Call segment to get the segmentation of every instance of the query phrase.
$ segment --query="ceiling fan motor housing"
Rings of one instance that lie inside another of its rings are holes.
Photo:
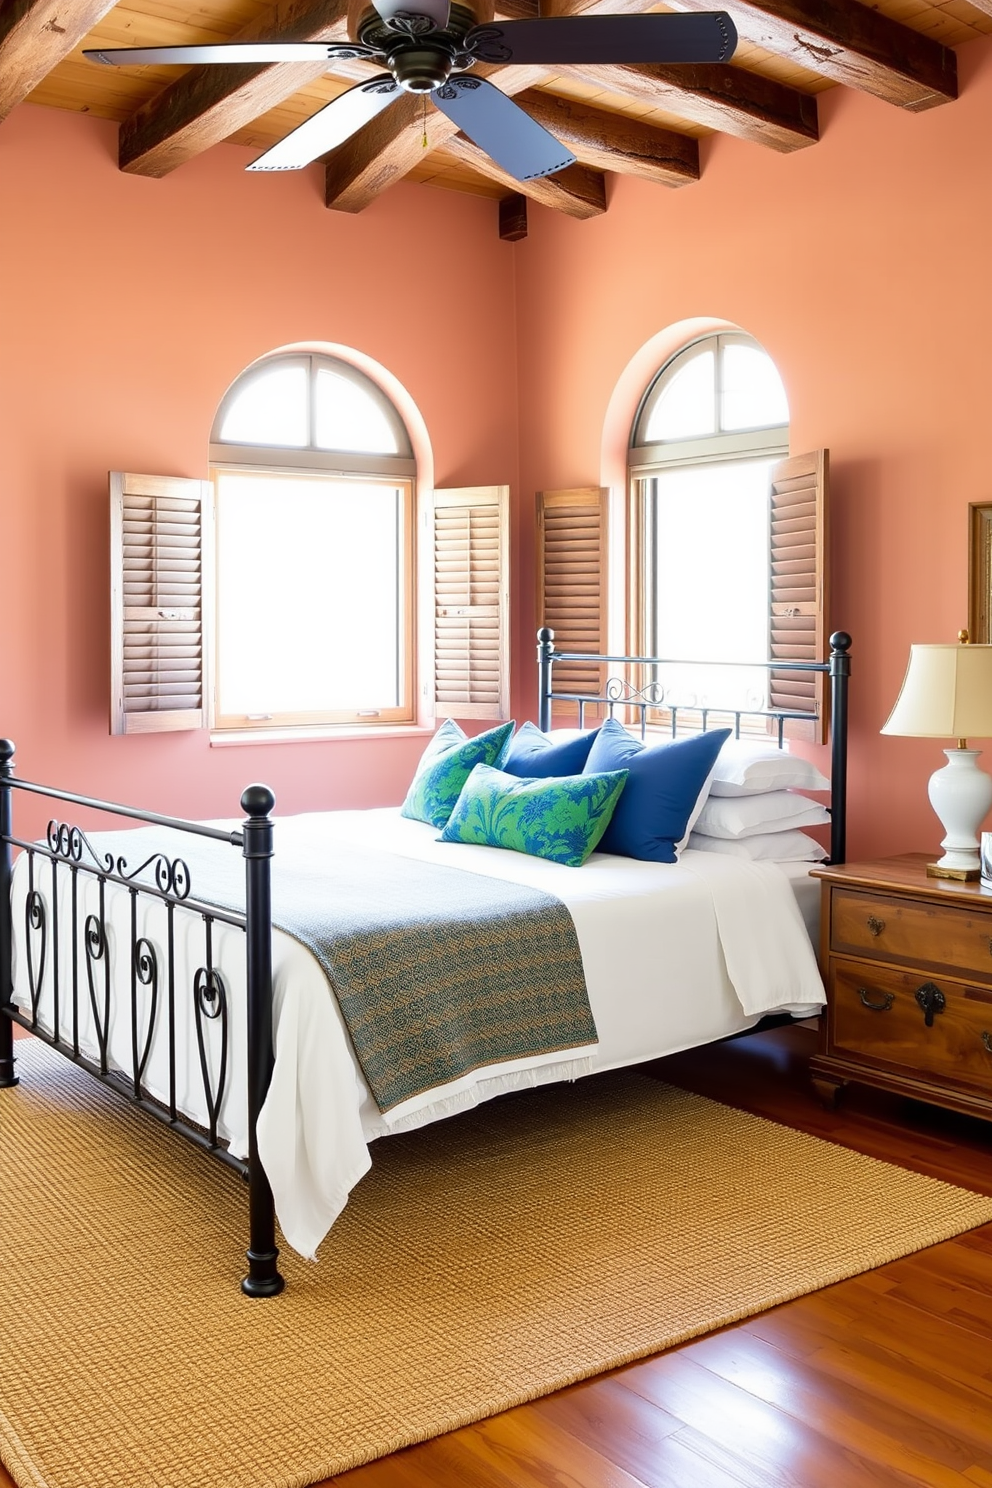
[[[357,25],[357,40],[380,55],[400,87],[411,93],[429,93],[443,84],[454,71],[463,71],[476,60],[466,53],[463,43],[468,32],[479,23],[475,10],[453,2],[444,29],[437,28],[431,18],[418,13],[418,0],[407,0],[408,9],[386,18],[375,9],[365,9]]]

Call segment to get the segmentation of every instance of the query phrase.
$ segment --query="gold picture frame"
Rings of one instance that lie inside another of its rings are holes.
[[[968,622],[970,640],[975,643],[992,644],[992,502],[986,503],[971,503],[969,507],[969,589]]]

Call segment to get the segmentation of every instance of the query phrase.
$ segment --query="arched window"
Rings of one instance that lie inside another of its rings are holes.
[[[770,657],[770,497],[773,469],[788,452],[788,405],[782,381],[770,357],[754,340],[738,332],[696,340],[669,360],[648,387],[634,421],[629,458],[637,601],[631,619],[635,647],[655,656],[741,663]],[[664,678],[670,695],[685,703],[765,708],[768,698],[768,674],[763,669],[736,666],[672,669]]]
[[[279,354],[254,365],[238,378],[223,399],[212,431],[211,454],[216,494],[215,725],[221,729],[410,721],[414,715],[413,487],[415,464],[409,435],[394,405],[369,377],[344,361],[322,354]]]

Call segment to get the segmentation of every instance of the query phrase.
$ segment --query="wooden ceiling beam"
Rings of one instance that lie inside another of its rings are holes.
[[[327,62],[251,66],[247,65],[195,66],[147,102],[122,124],[119,141],[119,166],[125,172],[159,178],[238,130],[327,72]],[[279,0],[231,39],[235,41],[277,40],[284,41],[345,41],[349,0]]]
[[[699,179],[699,153],[697,141],[692,137],[569,99],[532,89],[517,96],[517,101],[529,115],[570,148],[580,163],[598,170],[632,175],[667,186],[680,186]]]
[[[662,109],[690,122],[783,152],[809,146],[818,140],[817,99],[777,81],[724,64],[640,65],[613,64],[572,66],[567,69],[569,75],[615,94]]]
[[[500,167],[481,149],[461,133],[457,133],[446,142],[446,151],[464,164],[487,178],[505,186],[509,190],[574,218],[582,220],[605,213],[607,206],[604,174],[583,164],[573,164],[551,175],[521,182]]]
[[[741,39],[819,74],[912,111],[921,111],[957,97],[956,56],[951,49],[855,0],[735,0],[730,10]],[[603,11],[640,13],[647,7],[641,0],[547,0],[542,13],[560,16]],[[669,0],[672,9],[683,11],[711,10],[713,0]]]
[[[4,119],[63,59],[77,47],[86,35],[113,7],[117,0],[54,0],[5,0],[0,6],[0,120]]]

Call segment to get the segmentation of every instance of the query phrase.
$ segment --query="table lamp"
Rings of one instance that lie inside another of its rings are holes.
[[[926,867],[929,876],[968,880],[980,878],[979,828],[992,805],[992,778],[977,765],[981,751],[967,748],[967,736],[992,737],[992,645],[970,645],[966,631],[961,631],[958,644],[913,644],[903,687],[881,733],[907,736],[957,738],[957,746],[943,750],[949,762],[931,776],[928,789],[930,802],[945,831],[942,858]]]

